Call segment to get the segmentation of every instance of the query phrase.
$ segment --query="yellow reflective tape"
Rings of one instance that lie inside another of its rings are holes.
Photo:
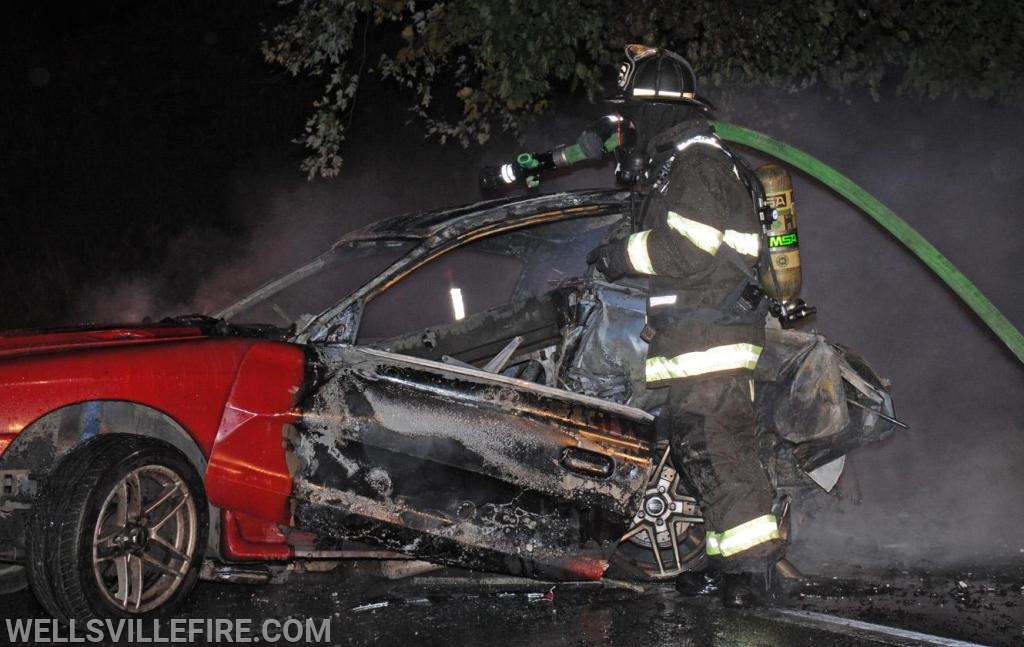
[[[723,233],[715,228],[700,222],[686,218],[675,212],[669,211],[667,218],[668,225],[679,234],[686,238],[698,248],[712,255],[716,254],[723,238]]]
[[[634,233],[629,238],[627,244],[627,252],[630,263],[635,271],[645,274],[652,275],[656,275],[648,252],[647,241],[650,234],[650,230]]]
[[[706,554],[709,556],[721,555],[721,551],[719,545],[719,539],[716,533],[712,531],[707,531],[705,537],[705,542]]]
[[[717,547],[723,557],[728,557],[772,540],[780,539],[777,518],[772,514],[768,514],[756,518],[733,528],[717,534]]]
[[[672,358],[658,357],[648,358],[645,366],[646,380],[650,382],[688,377],[721,371],[739,369],[754,369],[763,348],[747,342],[715,347],[702,351],[684,353]]]
[[[728,245],[740,254],[756,257],[759,255],[761,235],[758,233],[743,233],[733,230],[725,230],[723,237],[723,242]]]

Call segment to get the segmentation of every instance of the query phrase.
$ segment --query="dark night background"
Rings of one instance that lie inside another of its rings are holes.
[[[518,144],[499,138],[480,150],[428,143],[387,87],[361,91],[340,178],[307,182],[297,168],[304,152],[289,141],[298,134],[318,88],[315,82],[293,79],[266,66],[259,52],[260,25],[274,23],[282,10],[270,1],[203,2],[195,1],[24,6],[3,21],[0,193],[5,245],[0,261],[0,329],[142,318],[213,307],[304,259],[350,228],[400,212],[477,200],[476,168],[508,157]],[[885,231],[805,177],[796,186],[805,277],[803,296],[821,311],[808,326],[863,353],[881,374],[891,379],[898,413],[914,430],[855,453],[835,499],[823,499],[817,519],[801,527],[792,552],[797,565],[1016,562],[1024,560],[1024,374],[1019,363],[965,306]],[[1019,327],[1024,327],[1020,261],[1024,256],[1021,209],[1024,200],[1024,110],[981,100],[904,98],[883,90],[880,101],[852,90],[845,97],[814,87],[793,95],[759,88],[710,88],[721,118],[767,132],[831,163],[886,203],[949,257]],[[565,111],[537,125],[524,146],[539,149],[573,138],[587,118]],[[548,184],[545,190],[611,184],[610,168],[587,170]]]

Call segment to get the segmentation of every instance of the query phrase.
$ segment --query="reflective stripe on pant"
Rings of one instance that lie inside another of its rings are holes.
[[[722,532],[706,531],[706,553],[710,556],[716,556],[729,557],[773,540],[781,539],[778,527],[778,519],[772,514],[766,514]]]
[[[739,343],[713,347],[706,350],[683,353],[672,358],[658,357],[647,358],[645,367],[646,381],[651,382],[691,377],[710,373],[740,369],[753,370],[763,349],[758,345],[747,343]]]

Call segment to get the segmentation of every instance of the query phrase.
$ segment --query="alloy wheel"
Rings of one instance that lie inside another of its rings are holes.
[[[93,534],[92,547],[93,572],[101,593],[108,602],[129,613],[144,613],[160,606],[183,585],[196,557],[198,540],[198,517],[196,503],[186,483],[174,470],[160,465],[145,465],[131,471],[111,488],[100,509]]]

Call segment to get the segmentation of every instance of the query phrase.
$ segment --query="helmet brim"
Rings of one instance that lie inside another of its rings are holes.
[[[603,102],[619,105],[631,102],[654,103],[677,105],[690,105],[701,109],[707,112],[711,112],[715,110],[715,106],[709,101],[697,95],[690,97],[643,96],[638,97],[627,95],[623,93],[619,93],[604,100]]]

